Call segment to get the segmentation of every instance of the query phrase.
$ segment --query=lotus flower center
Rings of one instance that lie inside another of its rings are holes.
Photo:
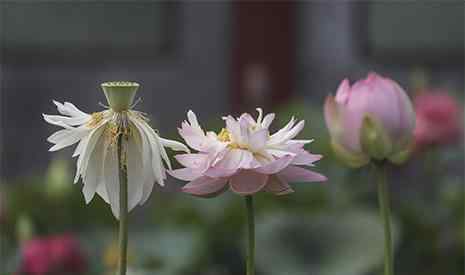
[[[222,129],[218,135],[217,136],[219,141],[224,142],[230,142],[231,140],[231,136],[228,130],[224,128],[222,128]]]

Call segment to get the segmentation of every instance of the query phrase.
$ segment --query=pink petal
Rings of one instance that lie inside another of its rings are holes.
[[[178,129],[178,131],[180,135],[186,142],[190,147],[196,150],[201,151],[203,150],[206,143],[206,137],[201,133],[197,131],[187,123],[183,122],[182,124],[182,128]]]
[[[205,176],[216,178],[225,177],[229,177],[235,174],[238,170],[237,168],[235,169],[226,169],[219,167],[212,167],[207,170],[204,173]]]
[[[344,79],[339,86],[337,90],[336,95],[335,101],[340,104],[346,104],[348,101],[349,100],[351,88],[350,90],[350,84],[348,79]]]
[[[174,177],[181,180],[188,181],[194,180],[198,178],[202,175],[202,171],[191,168],[180,168],[182,169],[168,170],[167,173]]]
[[[298,153],[294,158],[292,162],[293,165],[305,165],[312,166],[314,162],[315,162],[321,159],[322,157],[322,155],[314,154],[312,154],[302,149]]]
[[[206,163],[208,158],[208,154],[202,154],[199,153],[195,154],[179,154],[175,156],[176,160],[182,165],[189,168],[196,168],[203,167]]]
[[[227,178],[212,178],[203,176],[185,185],[182,189],[183,192],[191,194],[197,196],[205,196],[203,197],[215,196],[225,191],[227,184]]]
[[[252,170],[254,171],[263,174],[268,174],[268,175],[277,173],[284,169],[292,162],[293,158],[293,156],[288,155],[281,158],[275,160],[258,168]]]
[[[251,134],[249,138],[249,148],[253,151],[259,151],[264,148],[267,142],[269,135],[269,133],[267,129],[260,129]]]
[[[341,122],[340,121],[340,116],[339,107],[337,103],[336,102],[334,97],[330,95],[326,98],[324,106],[324,115],[326,124],[332,138],[336,138],[337,139],[340,134],[339,132]]]
[[[286,182],[320,182],[328,180],[325,176],[320,174],[300,167],[294,166],[290,166],[278,173],[278,177],[282,180]]]
[[[242,195],[250,195],[259,192],[266,184],[268,180],[269,176],[265,174],[256,173],[250,170],[242,170],[236,175],[231,178],[230,183],[231,190],[236,193]]]
[[[294,192],[294,191],[288,183],[282,180],[276,176],[270,176],[270,178],[263,190],[274,194],[277,195],[284,195],[289,194]]]

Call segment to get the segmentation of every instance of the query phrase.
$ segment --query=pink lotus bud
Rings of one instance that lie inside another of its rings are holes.
[[[395,163],[399,163],[405,160],[408,155],[415,125],[415,116],[411,102],[403,89],[393,80],[380,76],[375,73],[370,73],[366,79],[359,80],[351,86],[346,78],[340,85],[335,96],[328,96],[325,103],[325,120],[331,136],[331,142],[336,155],[352,167],[359,167],[364,165],[372,159],[381,160],[387,159]]]
[[[71,274],[75,275],[86,274],[87,264],[82,252],[80,249],[78,241],[69,235],[62,235],[47,238],[31,240],[24,244],[22,252],[22,256],[20,268],[18,274],[21,275],[52,275]]]
[[[454,98],[448,95],[446,91],[440,90],[434,91],[424,91],[419,95],[415,97],[414,104],[416,115],[416,127],[414,133],[416,148],[424,148],[425,146],[437,144],[447,144],[456,142],[461,139],[463,131],[463,121],[462,117],[463,111],[460,106]]]

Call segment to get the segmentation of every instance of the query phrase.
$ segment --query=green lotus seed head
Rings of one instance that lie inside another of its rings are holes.
[[[133,102],[136,93],[140,85],[136,82],[124,81],[113,81],[111,82],[107,82],[100,84],[103,90],[106,97],[108,103],[111,109],[116,112],[119,112],[128,110]]]

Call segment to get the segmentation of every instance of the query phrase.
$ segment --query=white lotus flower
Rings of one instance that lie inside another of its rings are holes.
[[[68,102],[62,103],[53,101],[61,115],[42,115],[47,122],[64,128],[51,135],[47,140],[54,144],[49,151],[56,151],[71,145],[78,143],[72,157],[78,156],[75,183],[81,178],[83,182],[83,192],[86,203],[90,202],[96,193],[102,197],[104,201],[110,204],[114,217],[119,218],[120,199],[119,194],[120,187],[117,148],[118,138],[120,134],[124,136],[122,146],[126,152],[126,157],[128,184],[128,211],[132,210],[136,205],[145,203],[150,195],[155,181],[162,186],[166,176],[165,168],[163,162],[171,169],[170,161],[164,147],[168,147],[177,151],[189,151],[185,145],[176,141],[161,138],[154,129],[149,126],[147,118],[140,112],[131,110],[129,106],[139,85],[132,82],[111,82],[102,84],[105,94],[110,105],[110,109],[90,114],[84,113],[72,104]]]

